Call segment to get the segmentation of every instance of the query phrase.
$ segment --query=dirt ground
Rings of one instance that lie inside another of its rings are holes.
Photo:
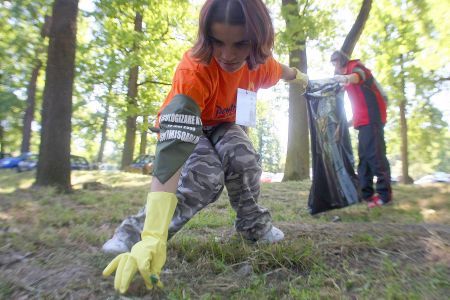
[[[384,256],[403,265],[408,264],[424,266],[445,265],[450,276],[450,226],[426,224],[410,225],[354,223],[298,224],[281,223],[280,227],[285,233],[289,242],[312,240],[326,260],[327,264],[335,266],[338,270],[343,267],[341,263],[344,257],[349,261],[354,271],[372,266],[376,268]],[[12,299],[131,299],[128,297],[138,297],[142,299],[163,299],[169,297],[165,291],[144,291],[139,281],[132,285],[126,297],[117,295],[113,289],[113,278],[103,278],[100,273],[111,257],[100,254],[100,249],[87,245],[62,243],[58,248],[41,248],[36,252],[27,253],[15,250],[11,244],[0,245],[0,272],[3,279],[9,285],[0,287]],[[192,280],[198,267],[176,259],[176,255],[169,244],[168,260],[162,275],[166,286],[185,285],[191,297],[201,296],[207,292],[213,295],[224,296],[245,286],[245,278],[253,272],[244,265],[235,268],[230,272],[223,274],[208,274],[208,280]],[[234,235],[231,229],[209,229],[205,230],[186,230],[177,234],[198,234],[202,236],[216,236],[225,241]],[[378,240],[388,235],[391,241],[382,247],[355,244],[355,236],[368,234]],[[270,279],[275,282],[293,271],[280,269],[272,271],[280,274]],[[8,234],[8,228],[3,228],[2,234]],[[16,230],[26,230],[24,227]],[[359,298],[347,295],[351,298]]]

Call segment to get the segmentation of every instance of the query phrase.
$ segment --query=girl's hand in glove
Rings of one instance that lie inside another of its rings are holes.
[[[309,81],[308,76],[307,74],[301,72],[301,71],[294,67],[293,69],[297,71],[295,79],[287,81],[290,83],[293,83],[298,85],[300,87],[299,92],[303,95],[306,91],[307,86]]]
[[[114,283],[115,290],[124,293],[128,290],[130,284],[135,274],[139,271],[145,282],[147,288],[151,289],[155,285],[162,287],[162,283],[159,280],[160,273],[166,261],[166,247],[168,236],[168,228],[177,204],[177,199],[174,193],[160,192],[151,192],[148,196],[146,208],[146,218],[141,236],[142,240],[133,246],[130,252],[118,255],[103,271],[103,276],[109,276],[115,271],[116,273]]]
[[[166,260],[166,242],[154,237],[150,237],[145,240],[143,240],[134,245],[130,252],[120,254],[104,269],[103,274],[105,276],[109,276],[115,271],[116,271],[114,283],[115,290],[123,294],[127,291],[132,280],[137,272],[138,271],[143,278],[147,288],[152,289],[156,277],[157,286],[162,287],[162,283],[159,280],[159,275]]]

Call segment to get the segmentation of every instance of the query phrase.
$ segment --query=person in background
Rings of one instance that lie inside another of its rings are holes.
[[[386,149],[384,137],[384,127],[386,120],[387,98],[380,86],[373,76],[370,70],[363,65],[358,59],[352,60],[342,51],[334,51],[331,56],[331,62],[335,68],[335,74],[334,79],[338,82],[344,84],[344,88],[348,94],[351,103],[353,114],[353,127],[358,130],[358,153],[359,157],[358,172],[358,176],[363,199],[368,202],[368,207],[371,208],[392,202],[392,196],[390,172],[390,167],[386,155]],[[374,191],[373,182],[374,175],[377,177],[376,188]]]
[[[226,187],[231,205],[236,212],[235,229],[247,240],[274,243],[284,239],[284,233],[273,225],[269,211],[257,203],[260,190],[261,167],[259,157],[243,129],[235,123],[238,97],[245,101],[256,94],[257,89],[271,87],[281,79],[291,82],[298,88],[299,93],[304,93],[308,82],[307,76],[296,69],[281,64],[272,57],[274,31],[268,10],[261,0],[207,0],[201,9],[197,41],[184,55],[175,72],[171,89],[158,114],[159,138],[156,149],[151,190],[147,199],[145,222],[141,228],[137,219],[131,219],[128,231],[123,229],[125,220],[112,238],[104,245],[103,250],[111,253],[126,252],[117,256],[102,272],[105,277],[115,272],[114,288],[121,293],[125,293],[136,272],[140,273],[149,289],[160,283],[159,275],[166,260],[166,246],[168,237],[176,232],[200,210],[218,199],[224,187]],[[141,229],[141,241],[137,238]]]

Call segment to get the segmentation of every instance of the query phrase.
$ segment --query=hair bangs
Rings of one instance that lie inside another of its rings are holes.
[[[252,47],[251,52],[247,60],[248,67],[252,70],[256,68],[259,64],[265,63],[266,59],[272,55],[272,50],[274,43],[274,30],[268,9],[261,0],[207,0],[202,8],[200,14],[197,40],[192,49],[191,55],[202,63],[208,64],[212,57],[213,47],[209,37],[212,24],[216,22],[232,25],[240,25],[244,26],[251,41]]]

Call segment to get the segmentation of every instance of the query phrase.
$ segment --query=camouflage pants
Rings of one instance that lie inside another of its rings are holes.
[[[177,191],[178,203],[169,228],[169,236],[172,236],[198,212],[209,204],[215,202],[219,197],[225,185],[226,186],[232,208],[236,211],[235,229],[247,239],[257,240],[271,229],[271,216],[267,209],[258,205],[257,201],[260,191],[260,182],[261,170],[259,158],[246,134],[239,125],[231,124],[224,124],[217,127],[204,128],[205,135],[200,138],[199,142],[182,169]],[[119,234],[126,239],[130,246],[139,241],[145,218],[145,206],[136,215],[126,218],[116,230],[115,234]]]

